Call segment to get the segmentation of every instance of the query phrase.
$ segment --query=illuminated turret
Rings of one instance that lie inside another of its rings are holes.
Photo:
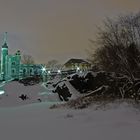
[[[8,55],[8,51],[7,38],[7,32],[5,32],[4,38],[4,42],[1,49],[1,71],[2,79],[4,80],[5,79],[6,65],[6,56]]]

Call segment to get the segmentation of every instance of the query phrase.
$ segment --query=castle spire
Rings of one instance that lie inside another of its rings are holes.
[[[8,48],[7,39],[7,34],[9,33],[5,32],[4,35],[4,41],[2,47],[3,48]]]
[[[4,34],[4,45],[6,43],[7,45],[7,37],[8,33],[6,31]]]

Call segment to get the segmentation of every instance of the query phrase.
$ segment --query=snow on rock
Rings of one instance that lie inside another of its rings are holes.
[[[60,100],[58,94],[52,92],[52,88],[53,89],[51,84],[51,88],[46,87],[46,83],[44,83],[41,85],[45,88],[45,92],[39,93],[40,96],[44,98],[47,102],[60,102]]]
[[[71,95],[72,93],[71,99],[75,99],[80,96],[80,93],[68,82],[70,81],[65,81],[67,82],[64,82],[68,88],[70,93]]]
[[[69,99],[73,99],[77,98],[80,94],[69,82],[69,79],[67,78],[62,79],[54,78],[54,79],[49,81],[45,84],[44,85],[45,88],[51,92],[51,95],[49,96],[55,96],[56,98],[56,94],[58,98],[56,100],[60,99],[58,100],[61,101],[68,101]]]

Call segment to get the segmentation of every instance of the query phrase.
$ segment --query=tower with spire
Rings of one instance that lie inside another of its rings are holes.
[[[15,54],[9,54],[8,51],[7,33],[7,32],[5,32],[4,35],[3,42],[1,48],[1,55],[0,72],[0,80],[4,81],[8,80],[19,79],[25,77],[23,78],[30,76],[32,76],[36,74],[35,71],[37,70],[39,74],[40,72],[40,67],[39,69],[38,65],[28,64],[22,64],[21,61],[21,55],[20,50],[17,50]]]
[[[7,32],[5,32],[4,37],[3,46],[2,44],[1,51],[1,80],[7,80],[17,78],[19,77],[20,65],[21,57],[19,49],[14,55],[9,55],[8,53],[8,49],[7,36]]]
[[[1,71],[2,79],[4,80],[5,79],[6,67],[6,58],[8,54],[8,50],[7,37],[7,32],[5,32],[4,36],[4,40],[3,44],[1,48]]]

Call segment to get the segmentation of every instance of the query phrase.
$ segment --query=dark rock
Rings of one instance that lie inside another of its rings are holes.
[[[71,93],[70,93],[68,88],[65,84],[61,87],[58,85],[54,92],[58,93],[59,97],[61,101],[68,101],[69,99],[67,98],[71,97]]]
[[[36,100],[40,101],[38,102],[42,102],[42,100],[40,98]]]
[[[18,97],[21,98],[22,100],[26,100],[30,98],[26,95],[24,94],[23,94],[22,94]]]

